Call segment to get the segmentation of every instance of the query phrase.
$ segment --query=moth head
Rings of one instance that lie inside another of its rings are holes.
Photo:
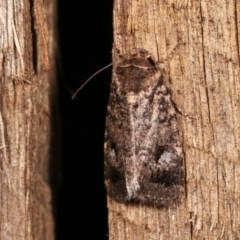
[[[140,49],[138,49],[133,50],[130,54],[123,56],[119,56],[120,59],[119,60],[118,66],[121,67],[131,67],[129,66],[135,67],[139,69],[157,69],[157,67],[156,63],[147,50],[138,48]]]

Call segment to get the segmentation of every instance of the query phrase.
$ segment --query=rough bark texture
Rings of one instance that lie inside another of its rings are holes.
[[[173,98],[178,108],[183,113],[179,115],[179,129],[181,134],[185,160],[186,174],[186,194],[183,198],[182,204],[165,209],[160,209],[143,206],[129,206],[117,203],[109,198],[108,202],[109,214],[109,235],[112,240],[134,239],[138,240],[161,239],[239,239],[240,203],[240,190],[239,186],[240,178],[240,99],[239,94],[240,90],[239,61],[240,3],[236,0],[204,0],[200,1],[174,0],[169,1],[163,0],[115,0],[114,11],[114,49],[118,49],[122,55],[128,53],[135,48],[143,48],[149,51],[160,62],[165,63],[165,68],[169,75],[168,85],[172,91]]]
[[[0,217],[0,239],[28,240],[33,239],[54,239],[54,226],[52,212],[52,196],[50,186],[50,168],[52,132],[51,120],[54,95],[56,90],[55,83],[55,68],[54,64],[55,44],[55,1],[31,0],[1,0],[0,9],[1,22],[0,27],[0,112]]]

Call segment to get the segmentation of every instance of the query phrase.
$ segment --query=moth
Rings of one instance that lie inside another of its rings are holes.
[[[163,73],[146,49],[137,49],[131,54],[122,56],[113,68],[113,72],[109,99],[107,111],[104,150],[105,156],[104,165],[105,185],[109,196],[119,202],[128,203],[137,203],[149,205],[157,207],[168,207],[177,204],[183,193],[185,180],[183,164],[183,157],[177,122],[178,111],[171,97],[171,91],[165,86]]]

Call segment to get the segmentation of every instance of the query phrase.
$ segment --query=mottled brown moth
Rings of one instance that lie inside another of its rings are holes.
[[[120,202],[127,202],[138,203],[160,207],[167,207],[177,204],[183,193],[185,179],[184,174],[182,149],[179,139],[179,134],[177,124],[177,110],[171,96],[171,92],[164,84],[164,77],[156,62],[151,57],[147,51],[143,49],[138,49],[133,53],[128,55],[122,56],[113,68],[113,73],[109,101],[107,109],[105,139],[104,152],[105,150],[105,183],[108,195],[112,198]]]

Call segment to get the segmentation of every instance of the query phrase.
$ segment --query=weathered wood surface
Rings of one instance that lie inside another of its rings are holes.
[[[142,206],[127,206],[108,199],[109,217],[109,239],[113,240],[174,239],[240,239],[239,227],[240,215],[240,190],[239,186],[240,178],[240,156],[239,152],[240,144],[240,102],[239,97],[240,87],[239,50],[240,2],[232,0],[228,1],[209,0],[197,1],[175,0],[168,1],[140,0],[127,0],[123,1],[115,0],[114,9],[114,48],[119,50],[121,54],[129,53],[133,48],[143,48],[148,50],[156,60],[165,64],[166,72],[170,75],[168,84],[172,91],[173,98],[178,108],[183,114],[179,114],[179,125],[184,153],[186,173],[186,195],[182,204],[168,209],[159,209]]]
[[[2,0],[0,6],[0,77],[0,213],[0,239],[28,240],[35,239],[54,240],[54,224],[52,212],[52,195],[50,187],[50,172],[51,146],[53,135],[51,126],[52,122],[53,101],[56,93],[55,78],[55,63],[56,41],[55,28],[56,20],[55,1],[33,0],[35,1]]]

